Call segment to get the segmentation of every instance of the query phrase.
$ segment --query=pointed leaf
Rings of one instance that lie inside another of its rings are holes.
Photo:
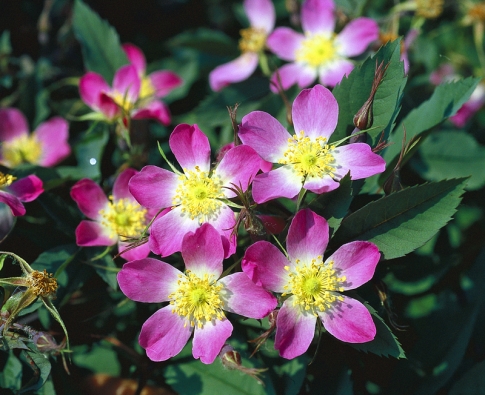
[[[354,240],[366,240],[375,243],[383,254],[385,259],[392,259],[405,255],[426,243],[434,234],[450,220],[461,200],[461,196],[464,191],[466,179],[453,179],[439,182],[420,185],[402,190],[373,202],[354,212],[343,220],[339,229],[332,241],[338,245]]]

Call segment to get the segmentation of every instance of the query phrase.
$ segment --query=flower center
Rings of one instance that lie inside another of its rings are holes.
[[[310,36],[303,41],[300,48],[296,52],[296,61],[299,62],[305,63],[313,67],[318,67],[336,58],[337,55],[333,37],[328,37],[322,34],[315,34],[317,35]]]
[[[55,292],[58,286],[56,278],[53,278],[53,274],[48,274],[44,268],[44,271],[42,272],[34,270],[33,272],[29,274],[29,277],[27,281],[34,294],[38,296],[46,296]]]
[[[17,179],[16,177],[9,174],[5,174],[1,172],[0,173],[0,187],[7,187],[11,185],[13,181],[14,181]]]
[[[110,237],[114,238],[118,236],[122,236],[126,238],[132,238],[141,234],[146,225],[146,216],[147,210],[132,200],[127,198],[120,199],[113,203],[113,197],[109,196],[110,201],[108,208],[100,210],[99,214],[103,217],[101,222],[103,226],[110,228],[112,231]]]
[[[285,292],[283,296],[290,294],[296,296],[294,303],[296,305],[300,305],[304,310],[309,311],[316,316],[318,311],[322,312],[332,307],[335,302],[343,301],[343,297],[335,293],[343,291],[342,283],[346,281],[346,276],[338,277],[333,267],[333,262],[322,263],[322,256],[318,256],[315,260],[314,258],[309,265],[304,265],[298,260],[296,260],[296,267],[294,272],[289,273],[289,282],[284,286]],[[289,266],[285,266],[285,270],[289,271]]]
[[[264,29],[260,28],[251,27],[249,28],[240,30],[241,38],[239,41],[239,48],[242,53],[251,52],[260,52],[264,49],[266,42],[267,35]]]
[[[181,205],[182,213],[188,214],[192,220],[197,218],[201,224],[209,219],[217,216],[222,204],[218,199],[224,197],[222,190],[222,182],[219,177],[215,176],[211,178],[207,172],[201,171],[197,165],[194,171],[188,171],[184,170],[184,174],[179,177],[179,181],[173,200],[173,206]]]
[[[331,151],[333,147],[326,144],[327,139],[323,137],[317,137],[314,141],[309,137],[304,135],[304,131],[300,131],[299,135],[296,134],[288,139],[288,147],[284,154],[284,158],[279,161],[280,164],[291,164],[298,174],[298,175],[304,178],[313,178],[311,177],[321,178],[327,174],[334,178],[334,165],[335,161]]]
[[[146,77],[146,76],[141,79],[141,85],[139,97],[140,100],[153,97],[155,95],[156,91],[150,79],[150,78]]]
[[[177,290],[169,295],[170,303],[174,307],[172,311],[182,317],[185,317],[193,328],[196,324],[199,329],[206,323],[216,319],[221,320],[225,317],[222,308],[223,304],[220,298],[220,294],[223,288],[223,285],[213,280],[213,276],[206,273],[202,279],[188,269],[185,274],[180,274],[177,284]]]
[[[41,144],[34,135],[24,135],[8,142],[4,142],[2,149],[3,161],[11,167],[15,167],[23,163],[29,163],[33,164],[37,163],[41,156],[42,152]]]
[[[472,6],[468,11],[468,16],[473,20],[478,22],[481,21],[485,21],[485,3],[480,3]]]
[[[113,100],[124,112],[129,113],[133,107],[134,103],[130,102],[130,101],[127,96],[128,92],[122,93],[117,91],[110,93],[110,96]]]

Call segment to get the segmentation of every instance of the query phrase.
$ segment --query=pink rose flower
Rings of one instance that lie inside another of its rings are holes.
[[[14,216],[22,216],[27,212],[22,202],[29,202],[34,200],[44,191],[42,181],[36,175],[31,175],[17,180],[14,176],[0,172],[0,203],[4,203],[9,206],[11,211]]]

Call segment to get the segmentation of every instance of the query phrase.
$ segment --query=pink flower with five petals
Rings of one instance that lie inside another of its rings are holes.
[[[215,227],[221,235],[226,258],[234,253],[236,246],[236,238],[232,231],[236,223],[235,214],[230,208],[227,200],[236,196],[234,192],[227,188],[235,185],[245,190],[260,168],[261,159],[251,147],[242,145],[230,149],[224,156],[215,169],[211,169],[211,152],[208,137],[195,125],[181,124],[176,127],[169,138],[169,144],[172,152],[182,168],[183,173],[173,168],[173,172],[152,165],[146,166],[130,180],[129,187],[132,194],[142,206],[155,209],[172,208],[170,212],[156,219],[151,226],[149,242],[150,248],[153,252],[162,256],[167,256],[181,249],[182,240],[186,233],[195,231],[202,224],[207,222]]]
[[[378,38],[379,29],[377,23],[372,19],[363,17],[353,20],[338,34],[334,34],[335,24],[335,6],[333,0],[307,0],[302,4],[301,15],[301,21],[304,34],[298,33],[290,28],[284,27],[277,28],[268,38],[267,43],[268,48],[280,58],[287,61],[292,62],[281,67],[271,78],[271,89],[277,93],[279,84],[285,90],[296,83],[301,88],[309,86],[318,77],[321,84],[332,87],[339,83],[343,77],[351,72],[354,66],[348,58],[362,54],[371,42]]]
[[[67,121],[60,117],[54,117],[47,121],[42,123],[35,129],[33,133],[29,133],[29,127],[26,119],[22,112],[15,108],[5,108],[0,110],[0,139],[1,143],[0,150],[0,163],[8,167],[13,168],[23,163],[35,164],[46,167],[54,166],[63,160],[70,154],[71,150],[68,141],[68,125]]]
[[[220,278],[223,268],[224,250],[219,232],[206,222],[193,233],[187,233],[183,239],[181,251],[186,267],[185,273],[162,261],[149,258],[127,262],[118,274],[117,278],[122,292],[132,300],[148,303],[159,303],[168,301],[169,305],[162,308],[155,313],[143,324],[139,338],[140,345],[145,348],[149,358],[154,361],[164,361],[178,354],[194,332],[192,355],[206,364],[212,363],[231,334],[233,328],[223,311],[235,313],[249,318],[262,319],[276,307],[276,298],[262,288],[256,285],[243,273],[236,273]]]
[[[250,77],[256,69],[258,65],[260,55],[266,47],[266,39],[273,29],[276,17],[274,7],[271,0],[245,0],[243,6],[250,23],[250,27],[246,29],[241,30],[241,38],[239,44],[239,48],[242,53],[238,58],[228,63],[216,67],[209,75],[209,82],[212,90],[217,91],[232,83],[240,82]]]
[[[282,306],[277,315],[275,347],[284,358],[291,359],[303,354],[308,348],[313,339],[318,317],[327,331],[341,341],[352,343],[361,343],[373,340],[376,334],[376,328],[371,315],[366,307],[360,302],[341,293],[341,292],[354,289],[367,282],[372,278],[380,256],[378,248],[372,243],[364,241],[355,241],[343,245],[324,261],[323,256],[329,240],[329,228],[326,220],[308,209],[297,212],[288,230],[286,257],[275,245],[265,241],[260,241],[248,247],[242,262],[242,270],[257,284],[264,288],[281,294],[285,298]]]
[[[253,198],[258,204],[280,197],[294,198],[303,188],[318,194],[336,189],[339,185],[339,180],[349,172],[352,179],[362,179],[383,172],[385,168],[385,161],[378,155],[373,153],[369,145],[362,143],[356,143],[339,146],[328,144],[328,140],[335,129],[338,119],[338,104],[331,92],[320,84],[312,88],[303,90],[293,102],[292,115],[296,134],[292,136],[277,120],[267,113],[259,111],[252,112],[243,117],[238,136],[244,144],[253,148],[264,160],[283,165],[276,169],[256,176],[252,185]]]
[[[9,206],[11,211],[14,216],[22,216],[27,212],[22,202],[29,202],[34,200],[44,191],[42,181],[36,175],[31,175],[17,180],[14,176],[0,172],[0,203],[4,203]]]
[[[83,179],[77,182],[71,189],[71,196],[81,211],[90,220],[83,220],[76,229],[76,243],[80,246],[110,246],[117,243],[119,252],[126,250],[129,245],[128,239],[139,237],[154,214],[153,210],[149,211],[139,205],[129,191],[128,182],[138,171],[128,168],[118,176],[113,186],[112,196],[108,198],[100,186],[91,179]],[[124,259],[129,260],[145,258],[150,252],[148,244],[144,243],[121,254]]]

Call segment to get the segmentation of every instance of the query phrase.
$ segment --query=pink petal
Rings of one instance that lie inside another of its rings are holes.
[[[88,72],[80,78],[79,85],[79,89],[81,98],[83,102],[93,109],[98,110],[101,108],[100,102],[100,97],[101,93],[109,93],[111,90],[110,86],[109,86],[101,75],[94,72]]]
[[[224,289],[222,293],[225,305],[224,310],[238,314],[248,318],[261,319],[268,315],[272,311],[274,310],[277,304],[277,300],[273,295],[266,291],[261,287],[256,285],[249,279],[245,273],[238,272],[227,276],[218,281],[224,285]]]
[[[303,189],[304,188],[318,194],[329,192],[336,189],[340,186],[339,182],[333,180],[329,175],[326,175],[322,178],[311,178],[307,179],[303,185]]]
[[[127,199],[134,200],[134,198],[130,191],[128,186],[130,180],[134,175],[138,174],[138,171],[132,168],[128,168],[121,172],[118,176],[115,181],[113,187],[112,194],[115,201],[122,199]]]
[[[312,84],[317,77],[317,71],[315,68],[293,63],[284,65],[280,68],[271,76],[270,83],[270,88],[272,92],[277,93],[279,85],[285,91],[295,84],[297,84],[299,88],[304,88]]]
[[[334,32],[335,26],[335,21],[334,10],[335,6],[333,0],[305,0],[302,6],[301,13],[301,20],[303,31],[306,33],[310,33],[314,34],[319,33],[325,33],[330,34]]]
[[[214,218],[210,218],[207,222],[211,224],[219,233],[221,236],[222,241],[224,250],[224,258],[227,258],[233,254],[236,250],[237,243],[236,236],[233,231],[236,224],[235,213],[225,204],[223,204],[220,210]]]
[[[276,18],[275,11],[273,4],[271,0],[245,0],[243,4],[245,11],[250,23],[251,27],[262,28],[268,33],[269,33],[273,30]]]
[[[274,31],[267,39],[267,45],[271,52],[275,54],[280,58],[287,61],[294,61],[296,56],[296,51],[301,47],[302,43],[305,39],[305,35],[298,33],[292,29],[287,27],[277,27]]]
[[[328,139],[332,134],[337,126],[339,109],[337,101],[331,92],[326,88],[321,85],[316,85],[312,88],[302,90],[293,103],[292,111],[292,115],[295,131],[304,131],[305,135],[314,139],[318,137],[324,137]]]
[[[169,141],[170,148],[180,165],[184,170],[194,170],[196,166],[202,171],[208,172],[210,168],[210,159],[211,151],[209,141],[206,135],[201,131],[197,125],[179,124],[174,130],[170,136]]]
[[[170,124],[171,120],[171,115],[168,106],[164,103],[158,100],[153,100],[146,104],[141,107],[135,110],[131,114],[131,119],[153,119],[166,126]]]
[[[169,305],[157,311],[143,324],[139,338],[139,344],[146,349],[147,356],[153,361],[164,361],[178,354],[186,344],[190,337],[192,332],[192,328],[185,318],[172,313],[172,306]]]
[[[345,301],[335,303],[331,309],[324,312],[319,312],[319,316],[326,330],[338,339],[345,342],[354,343],[362,343],[370,341],[374,339],[376,334],[376,328],[371,315],[365,306],[361,302],[341,294]]]
[[[5,191],[0,190],[0,203],[4,203],[9,206],[9,207],[11,211],[14,216],[21,216],[25,215],[26,210],[24,206],[20,200],[15,196],[12,194]]]
[[[284,293],[284,286],[288,281],[288,273],[284,268],[290,263],[285,256],[277,247],[270,243],[265,241],[258,241],[248,247],[242,261],[242,270],[256,285],[264,287],[266,289],[280,293]]]
[[[70,193],[72,198],[77,204],[81,212],[89,218],[95,220],[100,218],[100,210],[105,209],[109,203],[108,199],[100,186],[90,179],[82,179],[73,186]]]
[[[315,330],[316,317],[310,313],[302,312],[299,306],[293,306],[293,301],[296,296],[290,296],[283,304],[277,315],[276,328],[275,347],[279,352],[281,356],[288,359],[292,359],[306,352],[313,339]]]
[[[0,141],[6,142],[28,134],[30,130],[26,118],[19,109],[13,108],[5,108],[0,110]]]
[[[169,300],[169,295],[177,290],[177,282],[182,273],[171,265],[159,260],[151,258],[144,258],[146,259],[135,260],[124,264],[117,276],[118,282],[123,293],[129,298],[137,302],[152,303],[161,303]]]
[[[113,93],[106,93],[102,92],[99,97],[99,108],[93,108],[96,110],[101,112],[108,120],[112,120],[116,117],[121,115],[122,112],[119,106],[113,99],[113,98],[109,95]]]
[[[352,180],[366,178],[376,174],[382,173],[385,169],[386,164],[383,158],[372,152],[371,147],[364,143],[355,143],[342,146],[338,146],[332,151],[337,167],[334,173],[338,178],[342,178],[350,171]]]
[[[354,289],[367,282],[373,277],[376,267],[380,259],[380,253],[378,247],[373,243],[365,241],[355,241],[343,245],[328,258],[326,262],[334,261],[333,268],[336,270],[339,277],[345,276],[346,280],[343,286],[345,290]]]
[[[291,199],[295,197],[300,191],[302,187],[302,178],[296,174],[291,166],[286,165],[266,173],[258,174],[253,181],[252,192],[254,200],[259,204],[263,203],[267,201],[281,197],[285,197]]]
[[[305,263],[311,262],[311,260],[323,255],[328,243],[329,237],[329,227],[326,220],[309,209],[303,209],[298,212],[293,219],[290,225],[287,238],[287,250],[289,257],[293,260],[298,259]]]
[[[131,193],[140,204],[145,207],[158,209],[172,206],[174,197],[178,182],[178,176],[172,172],[152,165],[147,165],[140,172],[132,177],[129,182],[129,189]]]
[[[288,139],[291,137],[287,130],[282,126],[280,122],[268,113],[260,111],[253,111],[243,117],[239,130],[238,135],[242,142],[252,148],[265,160],[276,164],[283,156],[288,146]]]
[[[127,102],[131,103],[135,103],[138,98],[141,86],[141,81],[136,69],[134,65],[129,64],[121,67],[116,72],[113,81],[113,90],[121,95]]]
[[[156,219],[153,223],[150,229],[149,245],[152,252],[163,257],[173,254],[173,253],[181,250],[182,246],[182,241],[185,235],[189,232],[193,232],[200,226],[197,219],[192,220],[185,215],[182,215],[181,208],[177,207],[166,214]]]
[[[183,81],[177,74],[171,71],[165,70],[159,70],[161,71],[156,71],[150,74],[148,77],[150,80],[152,85],[156,92],[156,96],[160,98],[166,96],[173,90],[178,87],[182,85]]]
[[[70,154],[71,149],[67,141],[69,136],[68,133],[68,124],[66,120],[60,117],[55,117],[39,125],[33,134],[34,134],[42,145],[42,156],[39,162],[40,165],[47,167],[56,165],[64,159]]]
[[[319,73],[319,79],[322,84],[331,87],[333,87],[339,83],[343,78],[346,74],[348,76],[354,68],[354,64],[350,61],[345,59],[341,59],[334,61],[330,62],[321,67]]]
[[[104,226],[99,222],[92,221],[86,220],[82,220],[75,230],[76,242],[77,246],[110,246],[115,244],[118,240],[118,236],[111,237],[113,232],[109,228]]]
[[[43,183],[41,179],[34,175],[29,175],[29,176],[19,179],[11,184],[6,190],[16,196],[20,201],[25,202],[29,202],[35,200],[40,194],[44,192]]]
[[[219,278],[223,270],[222,262],[224,258],[224,250],[222,244],[221,236],[217,230],[210,224],[204,223],[193,233],[189,233],[184,236],[182,243],[182,255],[186,268],[202,279],[205,274],[212,275],[214,280]]]
[[[216,168],[215,175],[219,176],[224,186],[229,187],[236,186],[241,187],[243,191],[247,190],[249,184],[254,178],[260,169],[261,159],[254,149],[249,146],[241,145],[233,148],[226,153],[220,163]],[[224,193],[227,198],[232,198],[236,196],[235,193],[228,189],[224,189]]]
[[[149,245],[146,243],[140,245],[134,248],[127,250],[129,243],[123,242],[120,240],[118,240],[118,251],[120,252],[120,256],[127,261],[137,260],[146,258],[150,253]],[[127,252],[122,252],[125,251]]]
[[[234,60],[219,66],[210,72],[209,77],[209,82],[210,86],[213,91],[219,91],[232,83],[240,82],[250,77],[256,69],[258,64],[258,54],[253,52],[246,52]]]
[[[133,64],[139,76],[145,75],[146,65],[146,60],[144,55],[140,48],[130,43],[126,43],[121,46],[126,55],[130,63]]]
[[[373,19],[362,17],[354,20],[347,24],[343,30],[338,35],[335,40],[335,44],[339,48],[338,53],[346,57],[352,57],[360,55],[366,50],[370,43],[378,39],[379,35],[379,28],[377,24]]]
[[[233,327],[229,320],[225,318],[222,320],[216,320],[212,322],[206,322],[202,328],[195,327],[193,342],[193,348],[192,352],[195,359],[199,359],[206,364],[211,364],[219,354],[226,341],[232,333]]]

